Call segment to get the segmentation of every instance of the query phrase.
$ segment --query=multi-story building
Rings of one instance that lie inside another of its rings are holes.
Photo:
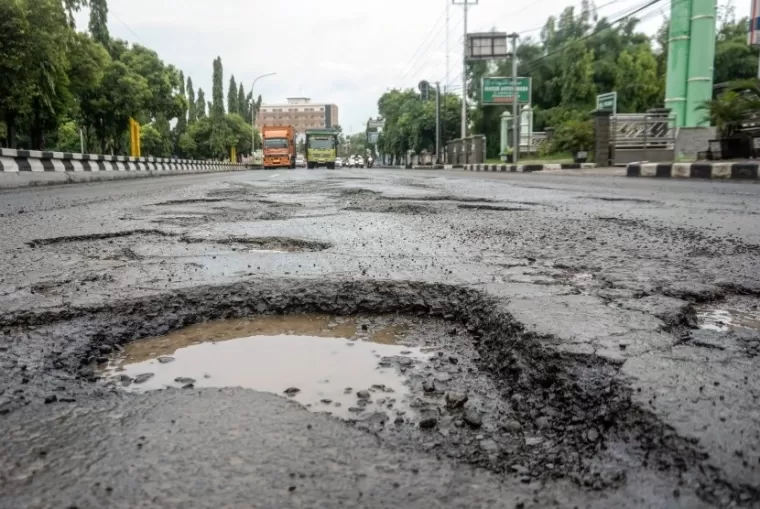
[[[278,125],[293,125],[299,134],[310,128],[329,128],[339,125],[337,104],[312,103],[310,98],[298,98],[288,98],[286,104],[263,104],[257,116],[257,126]]]

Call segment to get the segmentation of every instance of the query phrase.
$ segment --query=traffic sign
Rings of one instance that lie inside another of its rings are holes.
[[[513,103],[513,79],[510,77],[484,77],[481,82],[481,105],[505,105]],[[517,77],[516,86],[517,90],[518,104],[530,104],[531,100],[531,93],[532,79],[529,77]]]
[[[597,96],[596,109],[600,111],[608,111],[612,112],[612,115],[616,115],[617,111],[617,92],[609,92],[611,93],[600,94]]]

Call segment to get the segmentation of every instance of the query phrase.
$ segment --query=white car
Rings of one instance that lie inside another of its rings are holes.
[[[355,160],[354,156],[349,156],[346,161],[346,165],[348,168],[352,168],[355,167]]]
[[[364,168],[365,165],[364,160],[361,156],[356,156],[355,159],[355,167],[360,168]]]
[[[335,161],[335,168],[341,168],[344,166],[344,162],[342,158],[338,157],[337,157]]]

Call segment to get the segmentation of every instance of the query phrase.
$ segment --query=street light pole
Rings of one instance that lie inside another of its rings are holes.
[[[441,114],[441,96],[440,83],[436,81],[436,159],[435,163],[440,165],[441,159],[441,122],[440,118]]]
[[[463,41],[463,61],[462,84],[461,132],[461,138],[463,139],[467,137],[467,71],[468,49],[467,26],[468,28],[468,11],[469,5],[477,5],[479,0],[452,0],[453,5],[463,5],[463,22],[464,26]]]
[[[252,133],[252,137],[251,158],[255,150],[255,129],[256,107],[256,100],[253,92],[255,85],[259,79],[275,75],[277,73],[273,72],[273,73],[264,74],[259,76],[254,79],[252,84],[251,91],[251,99],[252,103],[251,107],[252,111],[251,121]]]

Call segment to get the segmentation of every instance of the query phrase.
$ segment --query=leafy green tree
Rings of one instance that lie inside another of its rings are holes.
[[[107,24],[108,16],[108,9],[107,0],[89,0],[90,13],[89,26],[89,30],[94,40],[101,44],[107,48],[110,43],[110,37]]]
[[[187,91],[188,113],[188,123],[191,124],[195,121],[197,117],[196,110],[197,105],[196,102],[195,92],[193,86],[192,78],[188,76],[187,81]]]
[[[241,116],[246,119],[250,119],[251,117],[249,113],[249,107],[247,103],[246,95],[244,89],[242,81],[239,85],[238,96],[238,111]]]
[[[45,133],[56,129],[60,120],[72,105],[67,73],[68,62],[67,53],[67,46],[71,33],[64,8],[59,0],[24,0],[27,4],[27,15],[29,23],[29,32],[24,36],[29,44],[27,57],[27,71],[32,83],[30,110],[23,120],[24,125],[28,130],[28,147],[34,149],[44,149]],[[35,62],[35,65],[28,65],[29,62]]]
[[[179,84],[178,97],[182,102],[181,108],[181,112],[177,119],[176,131],[181,134],[186,130],[188,120],[187,119],[187,115],[189,104],[188,100],[186,96],[184,74],[181,70],[179,73]]]
[[[101,153],[123,153],[123,138],[128,129],[130,117],[137,117],[152,95],[149,83],[147,79],[133,71],[125,63],[118,61],[113,61],[106,70],[102,82],[97,93],[85,98],[82,104],[82,112],[87,124],[91,126],[99,143]]]
[[[203,89],[199,88],[198,91],[195,110],[195,114],[197,119],[201,119],[206,117],[206,105],[205,94]]]
[[[238,106],[238,87],[233,74],[230,78],[227,99],[227,112],[231,114],[241,114]]]
[[[593,53],[580,41],[573,41],[568,46],[563,55],[562,72],[562,101],[563,105],[574,107],[592,107],[597,91],[593,79]]]
[[[152,125],[149,124],[141,126],[140,138],[141,146],[141,152],[143,157],[166,157],[163,135]]]
[[[4,122],[6,132],[4,138],[10,147],[16,148],[16,138],[17,122],[20,116],[26,113],[31,108],[31,99],[34,87],[33,76],[29,69],[31,46],[28,34],[30,30],[29,20],[26,15],[25,3],[13,1],[0,1],[0,117]]]
[[[212,106],[209,112],[210,117],[221,117],[225,114],[224,107],[223,76],[223,69],[221,57],[217,57],[213,63],[212,90]]]

